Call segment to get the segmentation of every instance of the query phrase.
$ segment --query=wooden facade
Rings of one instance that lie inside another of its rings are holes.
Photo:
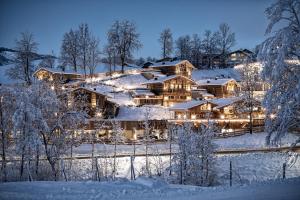
[[[40,68],[34,74],[34,75],[37,79],[46,81],[51,82],[64,84],[65,83],[69,83],[70,81],[74,81],[83,80],[81,75],[76,73],[70,73],[57,70],[56,69]]]
[[[205,89],[208,93],[212,94],[217,98],[223,98],[235,96],[236,94],[240,89],[240,87],[238,83],[233,79],[205,79],[207,80],[202,80],[198,82],[198,89]]]
[[[198,101],[193,101],[175,105],[175,106],[170,108],[171,111],[174,111],[175,115],[174,116],[175,119],[205,119],[208,112],[211,119],[249,119],[249,112],[245,109],[240,109],[244,100],[236,98],[236,100],[232,99],[221,99],[213,99],[205,101],[206,100]],[[264,118],[264,112],[262,107],[259,102],[257,102],[252,114],[253,118],[261,119]]]
[[[174,76],[168,76],[161,79],[157,79],[146,83],[148,89],[158,96],[162,96],[163,98],[163,105],[166,106],[171,106],[177,103],[183,102],[192,100],[191,99],[191,85],[194,84],[194,81],[186,77],[182,76],[172,75]]]
[[[162,73],[168,76],[175,75],[179,75],[191,78],[192,71],[195,67],[187,60],[183,60],[179,61],[164,61],[156,63],[155,63],[152,65],[148,66],[148,68],[153,69],[159,69],[161,72]]]
[[[118,106],[114,103],[108,100],[106,96],[98,91],[86,88],[77,88],[71,92],[71,96],[69,100],[70,107],[71,106],[75,106],[75,107],[84,111],[91,117],[95,117],[107,119],[108,118],[114,118],[118,113]]]

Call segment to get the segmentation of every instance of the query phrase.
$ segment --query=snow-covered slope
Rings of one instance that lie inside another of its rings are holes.
[[[192,75],[192,79],[196,81],[203,79],[213,79],[217,77],[220,78],[232,78],[240,82],[241,78],[240,74],[237,69],[233,68],[224,68],[226,69],[221,69],[203,70],[193,70]]]
[[[34,200],[47,199],[74,200],[97,199],[120,199],[129,200],[154,199],[175,200],[179,199],[216,200],[270,200],[299,200],[300,194],[300,178],[290,179],[283,181],[279,180],[262,183],[257,183],[245,186],[221,187],[201,187],[181,185],[169,185],[162,181],[144,178],[140,178],[135,181],[98,182],[18,182],[4,183],[0,185],[0,189],[1,199],[6,200],[22,200],[27,199]]]

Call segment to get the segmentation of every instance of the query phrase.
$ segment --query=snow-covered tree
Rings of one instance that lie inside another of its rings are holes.
[[[42,114],[40,110],[35,106],[31,100],[31,97],[28,92],[27,88],[23,88],[18,91],[18,96],[16,99],[16,109],[12,118],[13,122],[13,131],[14,139],[16,147],[16,153],[21,156],[20,173],[20,179],[24,178],[23,177],[24,171],[24,164],[27,164],[28,177],[32,177],[30,170],[30,160],[32,160],[35,154],[37,148],[41,143],[39,136],[39,131],[47,128],[45,123],[44,123]]]
[[[7,181],[7,165],[6,160],[9,147],[11,144],[10,140],[9,142],[10,137],[11,139],[13,126],[12,117],[14,113],[16,104],[15,102],[16,100],[15,95],[15,90],[12,88],[4,86],[0,86],[0,125],[1,139],[0,137],[1,145],[1,160],[2,158],[1,173],[2,179],[3,181]]]
[[[270,84],[271,88],[268,90],[264,100],[264,104],[266,109],[266,119],[265,128],[268,133],[268,135],[266,139],[267,143],[273,142],[276,143],[290,130],[300,128],[300,56],[300,4],[299,0],[278,0],[265,10],[269,23],[265,33],[270,36],[261,45],[259,54],[259,58],[263,65],[263,78]],[[274,28],[278,23],[281,26]]]
[[[107,34],[108,40],[108,45],[116,50],[118,56],[119,56],[121,63],[122,69],[122,73],[124,73],[124,66],[128,59],[132,57],[132,53],[142,47],[142,45],[139,39],[139,34],[137,33],[136,26],[133,22],[126,20],[120,21],[118,20],[113,23]]]
[[[253,113],[255,108],[258,108],[259,104],[259,102],[254,93],[262,82],[260,74],[260,66],[248,62],[250,61],[246,60],[243,65],[239,70],[241,75],[241,80],[240,84],[241,88],[240,95],[242,99],[241,103],[238,104],[238,112],[244,113],[248,113],[250,122],[249,125],[249,129],[251,135],[253,131]]]
[[[16,40],[15,55],[15,59],[16,65],[8,70],[7,73],[12,79],[17,79],[25,81],[26,84],[29,85],[32,83],[32,74],[34,70],[34,66],[33,61],[35,57],[35,54],[37,50],[37,46],[38,44],[34,41],[34,37],[32,33],[27,32],[23,32],[22,34],[21,32],[21,38]]]
[[[179,126],[177,132],[177,140],[179,149],[177,154],[173,158],[174,161],[173,170],[177,178],[177,181],[183,184],[190,184],[207,186],[213,184],[214,179],[215,175],[214,170],[214,161],[213,157],[214,145],[212,141],[212,138],[215,132],[214,125],[208,121],[208,124],[195,127],[193,123],[186,122]]]
[[[116,162],[117,154],[117,145],[122,142],[124,141],[124,131],[121,126],[121,121],[111,120],[112,129],[111,138],[112,143],[113,141],[114,147],[113,165],[112,177],[114,181],[115,180],[117,172],[117,160]]]
[[[49,88],[47,84],[40,83],[31,86],[27,92],[31,98],[31,102],[34,106],[41,114],[42,119],[40,124],[38,128],[40,141],[44,148],[45,155],[49,164],[50,164],[54,179],[54,180],[58,180],[58,175],[59,170],[58,165],[62,155],[66,154],[67,150],[72,146],[74,137],[73,139],[72,135],[74,130],[76,130],[83,125],[84,121],[84,116],[79,112],[67,106],[67,102],[63,99],[59,99],[59,98],[55,92]]]
[[[145,152],[146,157],[145,160],[145,171],[147,176],[149,176],[151,175],[149,159],[148,153],[149,155],[149,144],[151,139],[152,127],[150,122],[151,116],[151,108],[149,107],[145,107],[144,119],[143,124],[144,132],[144,136]]]
[[[173,39],[171,30],[168,28],[162,31],[160,35],[159,42],[161,46],[162,54],[162,58],[165,58],[170,57],[173,51]]]

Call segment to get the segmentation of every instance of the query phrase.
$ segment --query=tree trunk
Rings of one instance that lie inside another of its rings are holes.
[[[1,159],[2,157],[2,162],[1,171],[3,172],[4,178],[3,176],[3,181],[6,182],[7,180],[7,176],[6,161],[6,139],[5,135],[4,130],[1,130],[2,148],[2,154]],[[2,116],[2,111],[1,114]]]
[[[36,175],[38,178],[39,163],[39,145],[37,146],[36,155],[36,168],[35,173],[36,171]]]
[[[23,146],[22,151],[21,159],[20,170],[20,180],[22,180],[23,173],[24,169],[24,156],[25,158],[24,152],[25,148]]]

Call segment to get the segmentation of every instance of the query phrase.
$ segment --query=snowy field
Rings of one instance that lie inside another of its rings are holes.
[[[272,180],[277,179],[282,177],[282,167],[284,162],[288,162],[286,173],[286,178],[300,177],[300,159],[295,159],[296,154],[292,156],[285,153],[252,153],[232,155],[227,155],[217,156],[215,160],[216,173],[217,177],[217,184],[224,185],[229,185],[229,163],[232,162],[233,183],[238,185],[251,183],[251,182]],[[151,156],[149,159],[149,164],[153,175],[161,174],[161,176],[167,179],[168,178],[169,156]],[[83,180],[89,179],[91,175],[89,173],[91,170],[91,160],[89,159],[73,160],[73,166],[81,169],[79,174],[75,175]],[[130,179],[130,157],[123,157],[121,158],[117,158],[117,177]],[[134,161],[134,167],[136,176],[140,176],[143,175],[145,168],[145,157],[136,157]],[[101,163],[107,162],[109,167],[112,163],[113,159],[98,159],[99,164],[101,169]]]
[[[261,183],[253,183],[247,186],[217,187],[202,187],[179,185],[169,185],[162,181],[144,178],[140,178],[135,181],[97,182],[30,182],[6,183],[0,184],[0,199],[7,200],[22,200],[26,199],[35,200],[46,199],[77,200],[90,200],[99,199],[103,200],[122,199],[126,200],[145,199],[158,199],[173,200],[177,199],[218,200],[272,200],[299,200],[300,196],[300,178],[290,179],[282,181],[280,180]]]
[[[224,138],[214,139],[215,143],[217,146],[217,150],[239,149],[260,148],[266,148],[265,140],[267,133],[260,133],[248,134],[250,133],[240,136]],[[165,142],[166,143],[158,143],[150,145],[150,152],[155,154],[156,153],[169,153],[169,143]],[[78,147],[74,149],[73,153],[78,156],[84,155],[91,154],[92,148],[91,144],[83,144]],[[111,145],[95,144],[95,148],[96,154],[100,155],[107,151],[111,155],[115,146]],[[296,135],[290,133],[285,136],[280,142],[280,146],[288,146],[295,142],[300,135]],[[118,145],[117,150],[119,154],[132,154],[134,150],[134,145]],[[141,154],[145,153],[145,146],[141,144],[137,144],[135,147],[136,154]],[[177,146],[172,144],[173,152],[177,150]]]

